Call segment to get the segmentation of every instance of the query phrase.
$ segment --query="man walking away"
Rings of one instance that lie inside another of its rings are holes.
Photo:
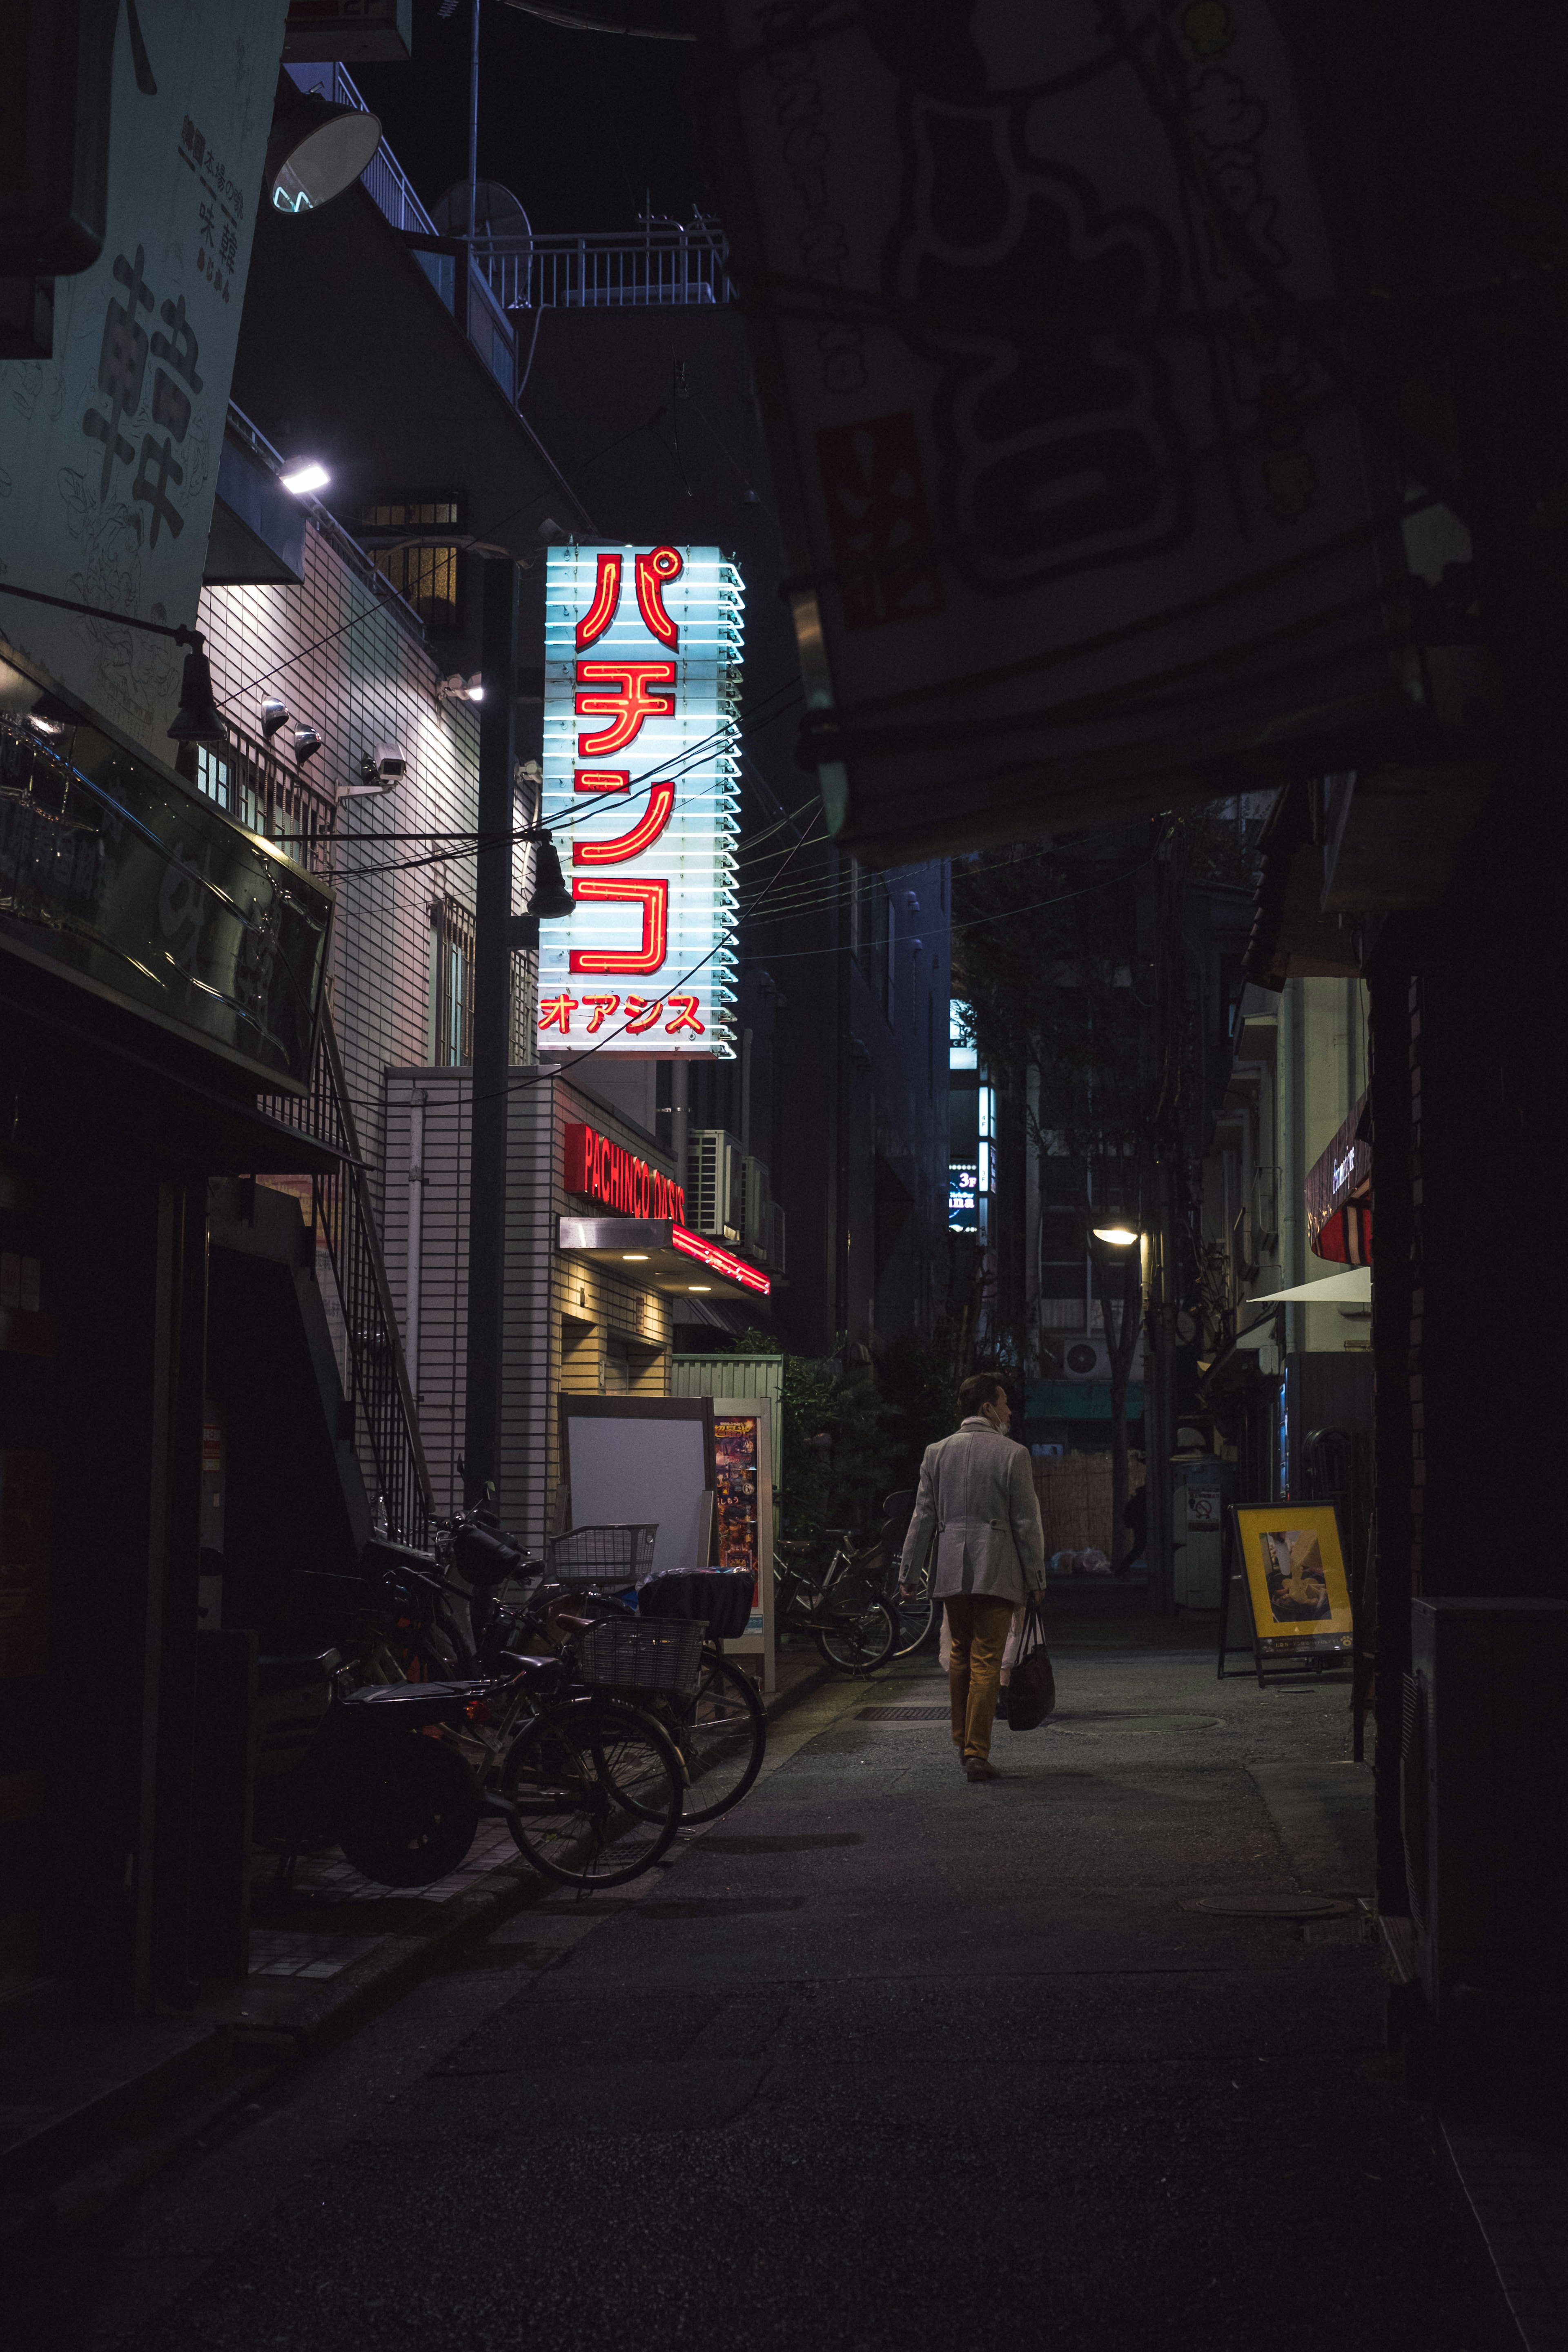
[[[1001,1776],[988,1759],[1004,1654],[1014,1608],[1022,1601],[1045,1591],[1044,1538],[1027,1450],[1006,1434],[1012,1418],[1005,1385],[993,1373],[966,1378],[958,1393],[963,1417],[956,1433],[927,1448],[921,1465],[915,1509],[900,1559],[900,1586],[907,1598],[934,1536],[937,1548],[933,1593],[945,1606],[951,1647],[950,1685],[952,1738],[970,1781],[992,1780]]]

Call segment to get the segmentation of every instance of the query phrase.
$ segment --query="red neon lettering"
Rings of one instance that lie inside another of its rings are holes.
[[[684,1220],[684,1194],[662,1172],[584,1123],[566,1126],[563,1135],[563,1182],[565,1190],[602,1201],[627,1214],[644,1217],[651,1215]]]
[[[575,865],[611,865],[627,861],[653,845],[659,838],[668,824],[675,802],[675,783],[663,782],[651,787],[647,812],[631,830],[609,840],[574,843],[573,861]]]
[[[571,950],[569,953],[569,971],[574,974],[649,974],[660,969],[667,953],[668,881],[664,879],[643,881],[578,878],[573,883],[574,898],[579,901],[640,903],[643,912],[642,938],[639,949]]]
[[[669,617],[663,604],[663,584],[678,579],[684,569],[683,559],[673,547],[660,545],[646,555],[636,557],[636,593],[639,610],[648,630],[662,643],[674,647],[678,642],[679,627]]]
[[[568,1192],[579,1193],[588,1192],[592,1139],[594,1131],[584,1124],[570,1124],[565,1127],[563,1139],[564,1150],[563,1185]]]
[[[619,553],[601,552],[597,560],[597,574],[595,594],[588,612],[576,625],[575,638],[577,648],[581,651],[597,640],[608,629],[618,609],[621,583],[622,559]],[[639,559],[639,601],[640,604],[640,562]]]
[[[571,1013],[578,1009],[578,1001],[563,992],[558,996],[542,1003],[539,1009],[539,1027],[542,1030],[557,1025],[563,1034],[570,1034]]]
[[[626,1033],[634,1035],[645,1034],[654,1025],[663,1009],[662,999],[647,1001],[635,995],[627,997],[626,1009],[628,1017],[626,1024]]]
[[[747,1288],[764,1296],[772,1290],[769,1278],[747,1262],[689,1232],[682,1227],[671,1231],[671,1245],[679,1253],[694,1259]]]
[[[668,1008],[678,1016],[666,1024],[667,1034],[673,1035],[688,1030],[693,1034],[700,1035],[705,1034],[705,1025],[697,1016],[700,999],[695,995],[673,994],[668,999]]]
[[[618,770],[579,769],[574,772],[574,790],[579,793],[599,794],[618,793],[629,791],[630,780],[629,772]]]
[[[594,1009],[586,1032],[589,1036],[598,1034],[607,1017],[618,1010],[620,1000],[617,995],[585,995],[582,1002]]]
[[[611,722],[605,729],[578,736],[578,752],[587,760],[622,751],[636,738],[647,718],[673,716],[675,709],[675,694],[649,693],[648,688],[662,685],[674,686],[677,666],[669,660],[607,660],[577,662],[575,709],[578,717],[604,717]],[[614,691],[582,691],[592,687],[613,688]]]

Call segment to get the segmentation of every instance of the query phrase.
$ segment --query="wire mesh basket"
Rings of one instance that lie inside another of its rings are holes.
[[[584,1526],[547,1541],[548,1573],[552,1580],[564,1585],[631,1584],[651,1570],[658,1526],[652,1524]]]
[[[701,1650],[707,1629],[705,1621],[616,1617],[598,1621],[576,1642],[580,1669],[586,1682],[600,1686],[684,1696],[694,1696],[700,1682]]]

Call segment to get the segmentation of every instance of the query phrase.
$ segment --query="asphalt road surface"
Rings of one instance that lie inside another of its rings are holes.
[[[929,1669],[826,1691],[778,1725],[768,1773],[745,1805],[616,1899],[553,1894],[174,2168],[77,2247],[28,2318],[42,2344],[171,2352],[520,2345],[548,2352],[910,2352],[989,2345],[1255,2352],[1499,2352],[1517,2339],[1435,2158],[1426,2116],[1401,2092],[1384,2050],[1382,1970],[1355,1922],[1218,1917],[1181,1906],[1214,1894],[1352,1891],[1368,1883],[1368,1776],[1349,1762],[1345,1686],[1217,1685],[1207,1654],[1082,1652],[1058,1657],[1059,1717],[1048,1732],[995,1735],[1001,1782],[972,1787],[958,1770],[944,1721],[863,1717],[863,1707],[941,1707],[945,1687]]]

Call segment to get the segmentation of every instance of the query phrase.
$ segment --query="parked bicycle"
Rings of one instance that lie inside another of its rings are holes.
[[[688,1777],[683,1797],[682,1827],[712,1822],[739,1804],[755,1781],[766,1751],[766,1715],[755,1684],[737,1662],[724,1654],[721,1643],[743,1631],[751,1612],[752,1579],[732,1570],[694,1570],[645,1580],[644,1591],[654,1615],[644,1618],[628,1589],[651,1564],[657,1528],[636,1525],[575,1529],[547,1545],[544,1580],[512,1615],[519,1637],[549,1642],[574,1612],[593,1619],[595,1630],[584,1637],[595,1681],[630,1696],[662,1725],[681,1755]],[[680,1622],[664,1613],[679,1606],[704,1629],[694,1681],[686,1688],[655,1687],[631,1679],[639,1668],[637,1635],[616,1633],[617,1623]]]
[[[679,1828],[688,1774],[679,1750],[659,1722],[632,1702],[642,1679],[683,1692],[696,1689],[701,1628],[637,1625],[635,1653],[615,1660],[616,1691],[609,1691],[592,1620],[561,1618],[550,1647],[536,1654],[506,1647],[517,1614],[496,1601],[495,1589],[541,1565],[469,1514],[440,1529],[435,1554],[380,1540],[366,1547],[355,1614],[360,1622],[353,1663],[321,1654],[321,1703],[289,1718],[295,1754],[268,1751],[269,1775],[287,1784],[267,1793],[267,1824],[293,1854],[306,1843],[338,1843],[355,1867],[388,1885],[424,1885],[455,1868],[468,1851],[482,1810],[504,1813],[520,1851],[544,1874],[581,1888],[616,1886],[659,1859]],[[352,1720],[355,1728],[434,1730],[416,1759],[400,1753],[399,1771],[424,1790],[422,1826],[396,1828],[399,1803],[411,1820],[419,1808],[410,1793],[399,1800],[383,1770],[377,1797],[344,1799],[344,1726]],[[429,1678],[429,1667],[455,1661],[466,1675]],[[417,1680],[391,1679],[399,1667],[415,1669]]]
[[[808,1632],[825,1660],[843,1671],[868,1676],[888,1663],[895,1652],[899,1631],[893,1612],[878,1589],[882,1572],[880,1545],[851,1553],[849,1530],[826,1530],[836,1549],[820,1577],[810,1574],[803,1562],[816,1548],[807,1542],[780,1538],[775,1543],[775,1618]]]

